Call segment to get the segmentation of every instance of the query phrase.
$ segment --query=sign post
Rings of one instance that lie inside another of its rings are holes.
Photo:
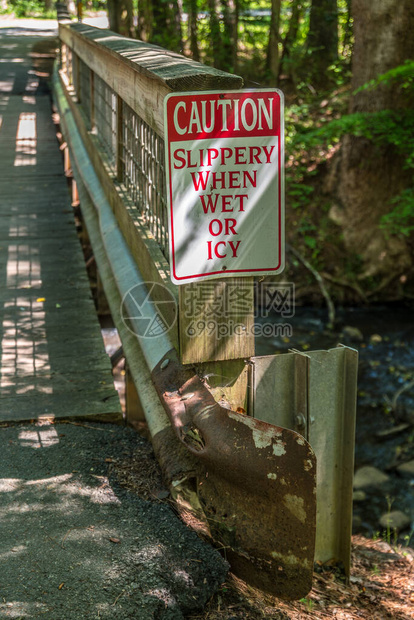
[[[283,94],[275,88],[252,91],[216,91],[169,94],[165,101],[166,153],[169,209],[169,232],[171,279],[177,285],[220,277],[278,274],[284,269],[284,189],[283,166],[284,151],[283,128]]]

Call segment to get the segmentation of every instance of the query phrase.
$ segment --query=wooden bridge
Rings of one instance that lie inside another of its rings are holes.
[[[96,415],[119,420],[121,411],[118,395],[113,386],[110,361],[106,354],[91,292],[82,251],[74,224],[73,210],[51,112],[50,94],[41,72],[33,70],[29,52],[40,39],[18,31],[2,37],[0,76],[0,367],[0,421],[9,421]]]
[[[356,361],[356,353],[345,347],[303,355],[297,352],[262,359],[254,357],[254,309],[252,278],[213,279],[206,293],[198,284],[174,286],[169,279],[167,190],[164,160],[164,98],[169,92],[241,89],[242,80],[153,46],[81,24],[60,24],[61,52],[53,77],[53,94],[65,142],[65,166],[74,172],[83,221],[111,314],[120,336],[127,365],[127,418],[146,420],[157,456],[175,498],[204,513],[211,536],[225,546],[234,572],[260,587],[287,598],[304,597],[311,585],[316,535],[318,559],[341,558],[349,574]],[[2,308],[2,393],[0,401],[2,420],[34,419],[40,416],[102,415],[119,417],[120,409],[111,381],[109,361],[105,355],[72,215],[60,153],[54,137],[47,97],[28,81],[18,93],[10,85],[3,86],[0,140],[1,206]],[[217,340],[206,330],[190,335],[187,299],[199,296],[196,319],[205,323],[217,298],[226,305],[241,286],[248,303],[234,309],[232,320],[246,328]],[[317,488],[313,444],[321,464]],[[19,73],[12,65],[7,76]]]

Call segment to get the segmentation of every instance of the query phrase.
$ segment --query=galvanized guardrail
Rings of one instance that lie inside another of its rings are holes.
[[[189,335],[186,301],[197,293],[199,284],[175,286],[169,281],[167,208],[164,163],[164,96],[171,92],[242,88],[241,78],[202,65],[166,50],[81,24],[60,24],[61,62],[54,75],[54,95],[78,188],[82,213],[110,309],[122,341],[129,371],[136,388],[139,404],[147,420],[156,454],[176,496],[185,496],[199,516],[204,518],[211,536],[225,551],[234,572],[256,585],[282,597],[301,598],[311,587],[316,534],[319,545],[316,557],[325,561],[334,556],[343,561],[349,573],[356,354],[345,348],[305,355],[254,357],[254,286],[250,277],[210,281],[209,294],[198,309],[198,320],[208,320],[209,305],[216,297],[229,302],[236,287],[244,286],[249,301],[234,318],[247,328],[217,340],[206,333]],[[142,337],[142,308],[148,321],[153,321],[151,337]],[[315,443],[320,466],[316,485]],[[316,498],[322,527],[316,528]],[[320,363],[326,383],[321,384]]]

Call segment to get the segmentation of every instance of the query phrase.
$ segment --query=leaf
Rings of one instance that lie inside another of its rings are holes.
[[[112,537],[108,539],[110,540],[109,541],[115,544],[120,544],[120,539]]]
[[[306,236],[304,239],[306,245],[312,249],[313,249],[316,247],[317,241],[314,237],[312,237]]]

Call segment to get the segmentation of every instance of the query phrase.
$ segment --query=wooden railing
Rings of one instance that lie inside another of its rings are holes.
[[[337,426],[347,430],[338,443],[346,447],[326,457],[329,441],[321,441],[318,457],[323,465],[319,496],[328,496],[320,513],[320,548],[318,559],[341,558],[349,574],[356,356],[348,350],[327,351],[323,361],[327,368],[336,359],[335,375],[324,383],[325,399],[317,382],[307,384],[314,364],[310,356],[292,352],[305,367],[303,385],[299,385],[295,364],[278,359],[276,378],[254,359],[254,307],[252,278],[229,278],[210,281],[201,298],[197,320],[206,325],[216,298],[227,308],[235,291],[243,285],[245,303],[232,308],[232,321],[245,327],[217,338],[207,330],[189,336],[186,300],[198,295],[200,284],[172,285],[169,275],[168,248],[168,219],[164,154],[164,97],[171,92],[241,89],[242,79],[195,62],[161,48],[125,38],[111,32],[79,24],[60,24],[61,55],[59,71],[54,74],[54,92],[79,191],[81,208],[114,321],[120,333],[140,409],[145,412],[156,453],[175,491],[191,478],[190,495],[195,484],[213,534],[227,549],[234,570],[254,583],[281,596],[304,597],[311,585],[316,524],[316,489],[315,456],[307,440],[309,428],[321,410],[322,439],[337,418]],[[138,341],[121,313],[132,287],[155,282],[155,301],[175,301],[164,306],[170,330],[160,337]],[[256,414],[249,406],[249,385],[263,384],[269,383],[269,397],[264,399],[268,411]],[[303,398],[274,397],[273,384],[303,391]],[[337,376],[346,381],[347,398],[338,401]],[[308,430],[299,430],[295,421],[300,412]],[[216,316],[217,328],[226,323],[227,316]],[[340,484],[335,476],[341,470]],[[256,384],[252,368],[256,365]]]
[[[140,264],[144,279],[167,286],[177,301],[177,307],[182,309],[188,289],[185,285],[178,289],[169,282],[167,204],[164,162],[164,122],[163,101],[166,94],[177,91],[224,89],[239,89],[242,85],[242,79],[195,62],[157,47],[124,38],[113,33],[79,24],[61,24],[59,28],[61,43],[61,62],[60,79],[65,90],[70,96],[71,109],[79,121],[78,125],[100,181],[108,189],[108,196],[120,228],[136,261]],[[179,312],[175,331],[170,332],[183,363],[216,362],[220,360],[241,360],[254,354],[254,337],[250,328],[253,323],[253,282],[243,277],[243,287],[251,286],[251,308],[235,318],[248,327],[243,333],[221,338],[219,346],[206,332],[198,337],[186,337],[188,321],[184,312]],[[236,277],[215,282],[211,289],[211,299],[217,296],[226,297],[240,281]],[[228,367],[224,374],[228,376]]]

